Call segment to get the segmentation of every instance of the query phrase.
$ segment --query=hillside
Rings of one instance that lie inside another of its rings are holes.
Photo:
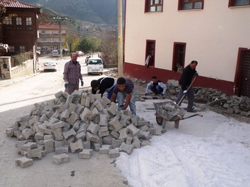
[[[21,0],[22,2],[26,2],[26,3],[39,5],[43,7],[46,7],[59,13],[62,14],[68,15],[68,16],[76,18],[83,21],[86,21],[98,24],[116,24],[117,22],[117,1],[115,0]]]

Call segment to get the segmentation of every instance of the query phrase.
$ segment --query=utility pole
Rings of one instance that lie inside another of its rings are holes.
[[[123,35],[122,18],[122,0],[116,0],[118,1],[117,5],[118,15],[117,13],[118,17],[118,29],[117,27],[118,31],[118,75],[119,77],[123,77]]]
[[[68,19],[66,18],[68,17],[62,17],[56,16],[58,17],[53,17],[53,19],[58,21],[59,25],[59,32],[60,36],[59,40],[60,44],[60,58],[62,58],[62,45],[61,30],[61,22]]]

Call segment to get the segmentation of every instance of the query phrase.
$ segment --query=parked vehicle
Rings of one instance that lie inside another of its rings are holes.
[[[53,50],[52,53],[52,57],[58,57],[59,55],[59,54],[58,50]]]
[[[87,70],[88,74],[101,74],[102,76],[103,72],[103,63],[102,59],[97,57],[92,57],[94,58],[89,58],[88,61],[88,65]]]
[[[76,51],[76,55],[79,56],[83,56],[85,54],[81,51]]]
[[[53,61],[48,61],[50,62],[45,62],[43,63],[44,67],[44,73],[46,70],[50,70],[57,71],[57,63]]]

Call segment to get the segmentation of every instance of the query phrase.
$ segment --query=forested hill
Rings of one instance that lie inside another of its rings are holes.
[[[117,0],[21,0],[22,2],[26,2],[26,3],[38,5],[44,7],[49,8],[59,13],[63,14],[79,19],[83,21],[88,21],[93,23],[102,24],[117,24]]]

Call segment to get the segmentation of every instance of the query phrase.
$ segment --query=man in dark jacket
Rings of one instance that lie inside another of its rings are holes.
[[[188,98],[188,102],[187,111],[190,112],[196,112],[193,107],[194,97],[193,89],[191,85],[192,79],[194,75],[197,77],[198,77],[198,74],[196,70],[196,66],[198,65],[198,62],[193,60],[188,66],[186,66],[182,74],[181,78],[179,82],[180,86],[179,95],[176,101],[176,103],[180,105],[182,103],[179,103],[183,95],[186,95]],[[189,86],[190,86],[189,90],[187,90]]]
[[[107,98],[110,99],[111,99],[111,97],[113,93],[114,88],[116,85],[116,80],[112,77],[103,77],[97,80],[93,80],[91,81],[92,93],[95,94],[96,94],[98,90],[101,95],[101,97],[103,96],[104,92],[107,92],[108,94]]]

